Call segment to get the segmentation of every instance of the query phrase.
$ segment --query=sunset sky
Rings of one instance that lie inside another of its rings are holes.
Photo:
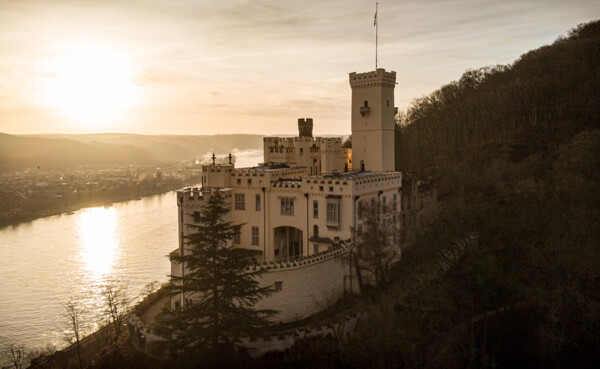
[[[149,134],[205,134],[228,133],[287,134],[295,133],[298,117],[314,117],[316,134],[347,134],[350,130],[350,91],[347,73],[371,71],[375,66],[375,28],[373,24],[375,1],[220,1],[114,0],[77,0],[0,1],[0,131],[11,134],[121,132]],[[379,5],[379,66],[397,72],[396,105],[404,109],[414,100],[457,78],[467,69],[513,62],[521,53],[552,42],[577,24],[600,18],[600,1],[505,0],[501,1],[474,0],[454,1],[415,0],[398,1],[380,0]]]

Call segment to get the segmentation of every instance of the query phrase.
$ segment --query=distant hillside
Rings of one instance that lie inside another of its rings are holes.
[[[158,161],[156,157],[146,150],[141,148],[127,145],[118,145],[95,142],[85,143],[63,138],[52,138],[28,137],[0,134],[0,170],[15,170],[24,168],[39,167],[47,169],[65,169],[83,165],[96,166],[122,164],[152,164]]]
[[[218,154],[226,154],[235,148],[242,150],[262,148],[262,136],[256,135],[222,135],[198,136],[144,135],[112,133],[110,134],[80,134],[76,135],[60,134],[47,134],[20,136],[0,134],[0,170],[11,170],[38,166],[51,169],[70,168],[82,165],[146,164],[150,165],[166,161],[192,160],[196,158],[201,158],[208,152],[214,152]]]

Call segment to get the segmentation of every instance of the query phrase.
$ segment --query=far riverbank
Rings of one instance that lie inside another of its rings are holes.
[[[0,216],[0,229],[25,223],[41,218],[57,215],[71,213],[81,209],[90,207],[107,206],[115,203],[133,200],[138,200],[144,197],[159,195],[182,188],[192,183],[196,183],[200,181],[201,176],[197,175],[185,180],[176,180],[148,182],[146,185],[140,185],[139,183],[124,187],[122,186],[112,191],[99,191],[84,197],[80,196],[69,199],[61,198],[47,200],[39,202],[39,206],[23,213],[14,213],[5,209]]]

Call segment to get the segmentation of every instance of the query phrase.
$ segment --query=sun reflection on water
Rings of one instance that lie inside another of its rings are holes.
[[[79,213],[78,224],[77,228],[80,242],[82,256],[88,270],[92,272],[94,278],[99,279],[106,276],[113,269],[120,240],[117,233],[117,214],[114,208],[109,208],[99,207],[86,209]]]

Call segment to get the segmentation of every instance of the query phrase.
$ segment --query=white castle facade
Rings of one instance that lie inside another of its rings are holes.
[[[198,213],[213,193],[220,192],[231,205],[230,220],[235,224],[242,224],[239,234],[232,241],[234,246],[254,251],[256,261],[267,270],[261,277],[261,284],[275,286],[276,293],[258,303],[257,308],[268,308],[280,311],[273,319],[276,323],[305,318],[337,300],[346,292],[359,292],[355,272],[349,263],[344,261],[362,231],[362,221],[358,211],[360,203],[387,209],[390,219],[400,234],[404,210],[402,204],[402,173],[394,171],[394,101],[395,73],[379,69],[366,73],[351,73],[349,77],[352,94],[351,114],[352,150],[342,148],[342,139],[338,137],[312,137],[313,122],[311,118],[298,120],[299,136],[290,138],[264,137],[264,163],[251,168],[235,168],[234,164],[215,164],[203,165],[202,187],[178,190],[179,224],[179,247],[174,253],[186,253],[184,240],[189,231],[185,224],[192,224],[194,211]],[[173,262],[171,271],[173,275],[185,274],[184,266]],[[184,302],[181,296],[172,300],[173,307]]]

